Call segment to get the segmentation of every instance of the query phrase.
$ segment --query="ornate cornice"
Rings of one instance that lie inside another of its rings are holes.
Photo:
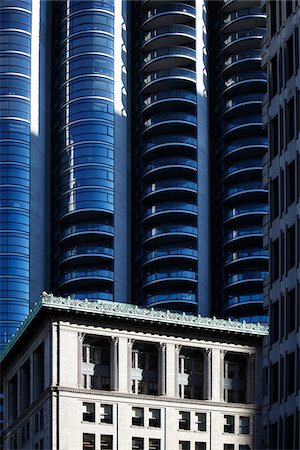
[[[209,331],[249,335],[258,337],[268,335],[268,327],[260,324],[253,324],[224,319],[213,318],[171,312],[144,308],[138,306],[101,300],[94,302],[77,300],[59,297],[43,292],[39,300],[30,312],[28,316],[4,349],[0,358],[2,360],[42,307],[43,308],[72,311],[77,313],[81,312],[85,314],[97,315],[107,317],[123,318],[127,320],[131,319],[136,321],[161,324],[196,328]]]

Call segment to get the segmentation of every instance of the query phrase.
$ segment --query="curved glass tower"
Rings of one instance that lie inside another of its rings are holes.
[[[53,88],[57,93],[53,107],[53,133],[55,134],[53,160],[54,176],[57,182],[53,190],[53,202],[55,211],[54,234],[55,243],[54,266],[54,283],[60,294],[91,299],[98,298],[109,300],[113,299],[114,215],[114,6],[113,1],[94,1],[88,2],[72,1],[54,3],[54,35]]]
[[[263,247],[263,219],[268,210],[268,197],[262,183],[262,172],[263,158],[267,151],[267,138],[262,126],[262,100],[266,90],[266,74],[261,68],[261,42],[265,35],[266,17],[261,11],[259,1],[220,1],[208,3],[211,10],[211,68],[212,84],[211,97],[214,104],[211,116],[211,123],[217,124],[212,129],[211,139],[213,151],[212,158],[212,181],[213,203],[216,209],[214,228],[216,238],[213,242],[215,262],[214,273],[214,295],[217,314],[252,321],[263,321],[263,282],[268,266],[268,256]]]
[[[198,312],[198,261],[199,255],[198,198],[198,185],[197,172],[200,149],[198,143],[199,126],[198,121],[200,115],[197,110],[199,86],[197,82],[197,50],[203,42],[196,43],[196,23],[200,28],[199,18],[202,11],[202,3],[198,5],[198,17],[195,1],[174,2],[144,1],[135,3],[133,20],[135,27],[133,51],[135,58],[135,96],[138,100],[135,108],[134,131],[136,153],[134,162],[136,183],[134,197],[137,207],[135,221],[136,237],[136,290],[140,303],[146,306],[182,310],[188,312]],[[205,110],[201,118],[205,117]]]
[[[29,227],[30,189],[30,86],[31,64],[31,1],[17,1],[2,1],[0,7],[1,51],[0,82],[1,122],[0,158],[0,169],[1,173],[0,184],[0,250],[1,272],[0,276],[1,314],[1,320],[0,339],[2,343],[7,341],[29,312]]]

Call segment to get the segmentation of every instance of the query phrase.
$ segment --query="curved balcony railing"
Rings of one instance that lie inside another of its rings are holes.
[[[248,250],[244,250],[233,252],[227,255],[224,261],[227,263],[231,262],[250,257],[268,257],[268,251],[263,249],[250,249]]]
[[[153,281],[160,280],[169,279],[167,278],[186,279],[197,280],[197,273],[193,271],[189,271],[185,270],[177,271],[171,270],[169,271],[153,273],[146,275],[143,280],[143,284],[146,284]]]
[[[152,95],[148,97],[144,100],[144,104],[146,108],[154,103],[165,100],[170,100],[175,99],[186,100],[194,102],[198,101],[197,100],[197,98],[196,94],[185,90],[168,90],[160,92],[159,92]]]
[[[259,72],[255,71],[248,71],[250,72],[241,73],[237,75],[232,76],[225,81],[224,84],[225,88],[228,88],[237,84],[244,81],[249,81],[256,80],[261,81],[259,80],[267,81],[267,75],[264,71]]]
[[[170,112],[168,113],[164,113],[158,114],[148,119],[144,124],[144,128],[146,129],[156,124],[160,124],[166,122],[174,121],[179,122],[185,122],[189,124],[196,124],[197,122],[195,115],[190,114],[182,112]]]
[[[191,181],[185,180],[162,180],[155,182],[148,186],[146,188],[143,192],[144,195],[150,193],[155,192],[160,190],[176,188],[188,189],[196,191],[197,189],[197,183]]]
[[[162,136],[154,137],[153,136],[150,140],[149,139],[145,145],[145,149],[148,150],[152,148],[160,145],[167,144],[174,145],[174,143],[182,145],[190,145],[196,147],[197,147],[197,139],[190,136],[185,135],[181,134],[170,134]]]
[[[151,161],[151,163],[146,164],[143,169],[142,174],[144,174],[149,171],[159,168],[169,166],[186,166],[190,168],[196,169],[197,167],[197,162],[194,160],[182,157],[164,157],[159,159]]]
[[[224,41],[224,47],[236,41],[250,37],[256,37],[260,38],[265,36],[266,34],[266,29],[264,28],[255,28],[253,29],[247,30],[243,30],[233,33],[229,34]]]
[[[157,213],[163,212],[174,211],[178,211],[191,212],[196,213],[197,211],[197,206],[193,204],[189,203],[173,202],[170,202],[166,203],[162,203],[157,205],[153,205],[153,206],[145,210],[143,214],[143,218],[145,218]]]
[[[142,262],[147,262],[157,258],[163,257],[174,256],[184,256],[196,258],[197,256],[197,251],[196,249],[188,248],[174,248],[172,249],[165,249],[167,250],[158,249],[151,252],[144,256]]]
[[[144,64],[146,64],[152,61],[165,56],[186,56],[195,59],[196,57],[196,51],[193,49],[187,47],[181,46],[173,46],[171,47],[158,49],[150,52],[144,59]]]
[[[241,281],[252,280],[262,280],[268,275],[268,271],[255,271],[251,272],[247,272],[231,275],[227,277],[224,281],[224,285],[227,286],[231,284],[236,283]]]
[[[259,294],[252,294],[235,296],[231,296],[227,299],[225,299],[224,303],[224,307],[227,308],[236,305],[246,303],[259,302],[263,302],[263,296],[260,292]]]
[[[196,294],[180,292],[171,292],[168,294],[162,294],[152,295],[146,298],[145,303],[149,306],[156,303],[181,302],[186,302],[197,303],[197,298]]]
[[[114,272],[110,270],[104,269],[100,269],[102,270],[76,270],[64,273],[60,279],[60,283],[62,283],[73,280],[77,279],[98,278],[102,278],[109,279],[113,280],[114,276]]]
[[[182,25],[174,24],[175,25],[164,26],[157,28],[151,30],[142,35],[141,36],[141,45],[145,45],[157,38],[162,38],[163,36],[174,35],[183,35],[194,40],[196,37],[196,32],[195,28],[186,25]]]
[[[261,51],[257,50],[248,50],[250,51],[241,52],[231,55],[224,61],[224,66],[227,67],[239,61],[253,59],[261,59],[262,58]]]
[[[178,13],[189,14],[195,17],[196,13],[196,9],[192,6],[186,4],[180,3],[168,3],[170,4],[163,5],[163,4],[157,7],[150,10],[146,11],[143,17],[144,22],[157,16],[163,14],[169,14]]]
[[[225,124],[223,128],[223,132],[226,132],[243,125],[248,126],[252,124],[256,124],[261,125],[262,123],[262,116],[260,115],[250,115],[248,116],[242,116],[231,121]]]
[[[262,13],[260,7],[252,7],[254,8],[250,8],[240,9],[241,10],[231,12],[224,18],[223,23],[226,25],[233,21],[233,20],[247,16],[251,16],[258,15],[264,16],[266,19],[266,15]]]
[[[162,225],[162,226],[150,229],[144,233],[143,238],[146,239],[157,236],[163,234],[181,233],[190,235],[197,236],[197,228],[192,226],[184,225]]]
[[[263,189],[262,182],[260,181],[248,181],[250,182],[245,182],[241,184],[231,187],[225,190],[223,196],[225,197],[238,193],[246,191],[257,190],[261,190]]]
[[[239,323],[240,322],[253,323],[258,323],[268,325],[269,323],[269,317],[266,315],[252,315],[250,316],[243,316],[238,318]]]
[[[268,143],[268,139],[264,137],[258,136],[251,136],[253,137],[246,138],[242,138],[238,140],[232,142],[227,146],[222,149],[222,153],[225,155],[234,151],[238,150],[242,148],[246,148],[248,150],[252,147],[261,146],[265,146],[267,149]]]
[[[254,93],[252,94],[248,93],[250,94],[245,94],[236,96],[225,102],[225,108],[231,108],[241,104],[253,102],[259,101],[257,102],[262,102],[264,95],[264,93]]]
[[[196,81],[196,72],[192,70],[188,69],[180,68],[170,68],[172,69],[160,70],[155,72],[148,75],[147,76],[143,81],[144,85],[146,86],[154,81],[155,81],[166,78],[178,77],[189,80]]]
[[[262,170],[262,159],[251,158],[251,159],[246,160],[234,163],[233,165],[228,166],[224,168],[223,173],[224,176],[246,169],[258,169]]]
[[[242,229],[238,229],[231,231],[227,232],[224,237],[224,241],[226,241],[230,240],[244,236],[259,235],[263,236],[262,235],[263,232],[262,227],[250,227],[252,228]]]
[[[94,292],[82,292],[66,293],[65,295],[73,299],[83,300],[87,299],[90,301],[94,302],[98,302],[103,300],[112,301],[113,299],[113,294],[108,292],[104,292],[98,291],[100,292],[96,292],[92,291]]]
[[[230,218],[249,213],[266,213],[268,212],[268,208],[266,205],[262,204],[254,204],[250,206],[252,207],[237,207],[232,209],[224,214],[224,219],[226,219]]]
[[[114,228],[113,230],[113,226],[108,225],[104,224],[103,225],[99,224],[81,224],[79,225],[73,225],[67,228],[60,233],[60,239],[69,236],[79,233],[100,232],[111,234],[113,234]]]
[[[114,254],[114,250],[112,248],[106,247],[100,247],[82,246],[73,248],[66,251],[61,254],[61,259],[64,259],[82,255],[100,255],[111,256],[111,258]]]

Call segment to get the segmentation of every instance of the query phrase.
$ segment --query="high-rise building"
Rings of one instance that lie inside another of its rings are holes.
[[[267,138],[262,126],[262,100],[267,88],[266,72],[261,68],[261,44],[266,32],[266,14],[261,9],[259,0],[250,1],[209,1],[210,58],[209,75],[210,79],[211,157],[211,202],[213,206],[212,227],[215,231],[212,244],[212,288],[214,307],[218,315],[237,317],[252,321],[264,321],[263,302],[263,283],[268,266],[268,253],[263,247],[263,221],[268,209],[267,190],[263,187],[262,178],[263,159],[267,151]]]
[[[268,70],[269,88],[263,111],[263,121],[269,132],[269,151],[265,166],[265,183],[270,193],[270,212],[265,234],[265,243],[270,249],[270,262],[269,277],[265,292],[265,302],[270,314],[270,335],[266,347],[265,361],[266,371],[269,375],[269,390],[266,394],[265,409],[265,416],[267,431],[267,448],[278,449],[300,448],[300,273],[300,133],[300,72],[299,68],[300,52],[299,30],[300,18],[300,2],[288,1],[284,2],[267,1],[262,3],[268,14],[268,32],[263,51],[263,62]]]
[[[266,268],[266,254],[262,247],[262,217],[266,211],[266,193],[261,184],[261,159],[266,150],[266,138],[261,126],[261,97],[265,90],[265,73],[261,70],[259,48],[265,28],[265,13],[260,12],[258,2],[246,2],[164,1],[71,0],[51,2],[24,0],[2,0],[1,5],[1,75],[2,123],[1,210],[4,218],[1,222],[1,299],[4,343],[28,312],[30,304],[45,289],[61,295],[79,299],[119,301],[204,315],[216,314],[251,321],[262,321],[262,281]],[[208,78],[216,89],[211,98],[213,107],[211,118],[212,140],[209,146],[209,129]],[[216,223],[210,223],[210,208],[217,217]],[[214,303],[210,302],[211,278],[214,289]],[[216,188],[210,196],[210,177]],[[214,244],[214,253],[210,252],[210,235]],[[213,19],[208,24],[207,12]]]

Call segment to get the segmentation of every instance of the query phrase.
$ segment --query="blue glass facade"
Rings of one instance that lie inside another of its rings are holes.
[[[29,311],[29,229],[30,187],[30,85],[31,63],[31,1],[21,0],[2,0],[0,6],[0,41],[1,45],[0,64],[0,178],[0,277],[1,318],[0,325],[0,345],[6,342],[25,318]]]
[[[237,318],[248,321],[266,321],[263,311],[263,281],[267,274],[268,262],[268,253],[263,247],[263,220],[268,211],[268,195],[262,183],[262,174],[263,158],[266,154],[268,144],[266,134],[262,127],[262,101],[266,91],[266,73],[261,70],[261,43],[266,31],[266,16],[261,10],[259,1],[245,2],[232,1],[210,2],[212,35],[211,42],[212,62],[211,66],[212,86],[211,96],[214,104],[210,120],[217,125],[212,134],[211,139],[213,151],[212,158],[212,202],[215,212],[212,225],[216,232],[213,241],[213,292],[217,315]]]
[[[64,2],[55,2],[53,6],[54,25],[53,60],[53,79],[52,88],[57,94],[53,102],[53,134],[54,138],[53,159],[53,178],[56,182],[53,190],[54,220],[53,232],[54,244],[53,264],[55,268],[53,275],[54,287],[60,294],[78,298],[101,299],[113,300],[114,271],[113,267],[114,247],[113,243],[114,209],[114,1],[79,1],[73,0]]]

